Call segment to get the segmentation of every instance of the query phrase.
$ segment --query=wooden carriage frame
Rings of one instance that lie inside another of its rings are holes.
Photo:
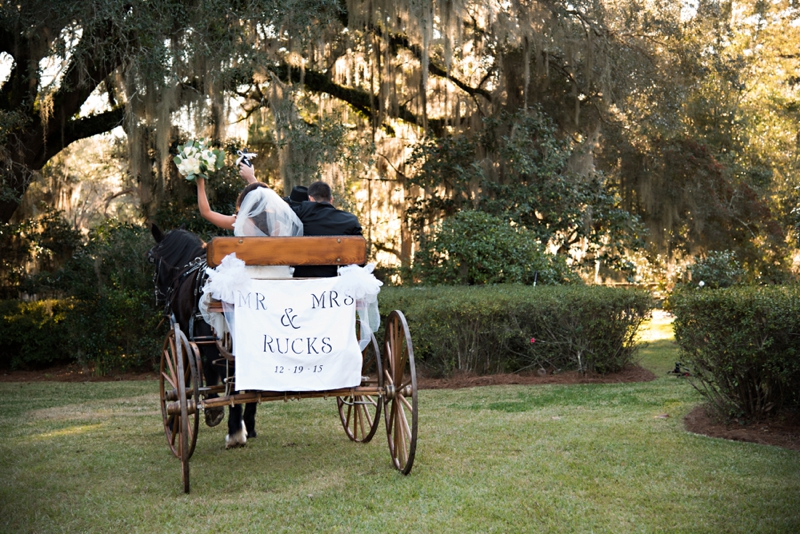
[[[279,391],[251,391],[235,393],[233,366],[235,360],[224,340],[198,337],[188,338],[171,317],[171,328],[164,342],[160,366],[160,403],[164,430],[170,450],[180,460],[184,493],[190,493],[189,460],[194,452],[199,428],[200,411],[252,402],[335,397],[341,422],[349,440],[367,444],[375,434],[383,411],[389,448],[394,467],[404,474],[410,473],[415,458],[418,427],[418,393],[413,348],[408,325],[401,311],[395,309],[384,319],[383,351],[374,336],[362,353],[362,380],[359,386],[332,390],[303,392]],[[208,244],[207,261],[209,267],[216,267],[231,252],[248,265],[363,265],[366,261],[366,242],[361,236],[326,236],[322,237],[216,237]],[[202,363],[198,344],[215,343],[228,364],[228,374],[223,384],[210,386],[203,383]],[[210,311],[222,311],[217,302]]]

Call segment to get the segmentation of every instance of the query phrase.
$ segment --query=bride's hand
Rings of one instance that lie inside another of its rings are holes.
[[[240,176],[244,179],[247,184],[251,184],[256,182],[256,180],[253,167],[242,164],[240,164],[239,167]]]

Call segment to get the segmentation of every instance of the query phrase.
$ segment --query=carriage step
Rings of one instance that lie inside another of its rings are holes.
[[[197,344],[212,343],[216,343],[217,341],[217,337],[215,336],[195,336],[190,340]]]

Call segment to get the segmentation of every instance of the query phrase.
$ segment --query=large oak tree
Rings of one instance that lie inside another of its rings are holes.
[[[797,8],[789,2],[734,2],[702,0],[694,19],[673,2],[524,0],[512,2],[465,0],[211,0],[25,0],[0,5],[0,57],[12,70],[0,89],[0,221],[9,221],[36,170],[71,142],[123,125],[129,137],[131,176],[149,213],[165,195],[170,147],[187,112],[207,135],[220,136],[227,122],[231,95],[250,118],[269,115],[277,162],[286,188],[303,178],[312,143],[306,142],[327,115],[355,129],[354,139],[374,146],[374,160],[364,172],[374,184],[383,181],[406,191],[397,210],[417,199],[449,194],[447,187],[415,185],[412,149],[415,142],[461,136],[480,147],[468,165],[481,168],[481,178],[503,186],[515,176],[536,176],[511,172],[497,143],[476,143],[492,131],[502,140],[516,138],[519,122],[497,126],[498,117],[521,117],[530,107],[553,118],[561,139],[570,141],[574,152],[564,170],[579,180],[600,166],[629,209],[642,215],[656,240],[670,251],[685,244],[688,251],[729,244],[725,239],[703,240],[706,220],[717,225],[714,235],[734,234],[758,243],[773,221],[758,201],[767,202],[775,185],[766,179],[751,188],[747,178],[779,170],[788,196],[792,155],[785,141],[796,105],[797,55],[791,36],[797,34]],[[692,209],[693,194],[687,185],[754,193],[753,202],[719,196],[727,211]],[[755,152],[745,140],[774,139],[782,153],[779,166],[767,156],[774,150],[765,144]],[[399,256],[408,258],[408,234],[400,243],[377,243]],[[770,102],[772,122],[749,120]],[[771,92],[751,90],[772,71]],[[533,205],[528,214],[516,214],[531,224],[543,221]],[[757,225],[736,221],[749,213],[763,217]],[[670,165],[672,157],[696,158],[684,166]],[[573,206],[576,211],[591,219],[592,206]],[[92,93],[105,104],[87,110]],[[752,33],[745,39],[735,32],[744,29]]]

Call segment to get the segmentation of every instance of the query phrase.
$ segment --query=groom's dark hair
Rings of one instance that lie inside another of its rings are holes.
[[[330,203],[332,199],[332,195],[330,186],[326,183],[322,181],[318,181],[311,184],[308,188],[308,193],[309,197],[313,197],[317,202]]]

